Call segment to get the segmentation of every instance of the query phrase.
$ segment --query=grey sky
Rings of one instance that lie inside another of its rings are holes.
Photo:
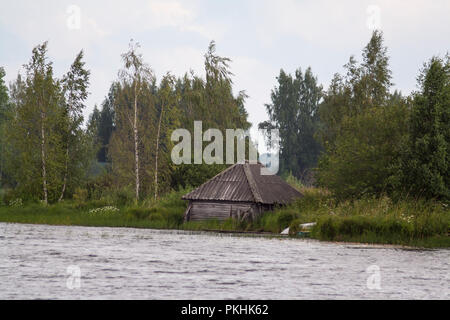
[[[292,73],[298,67],[304,69],[310,65],[322,84],[326,87],[335,72],[340,72],[352,53],[359,60],[362,49],[369,40],[372,27],[379,26],[385,35],[395,87],[405,93],[415,89],[417,74],[423,63],[434,55],[443,55],[449,50],[450,28],[450,1],[441,0],[429,1],[414,0],[410,1],[260,1],[147,0],[107,1],[1,1],[0,20],[0,65],[5,67],[8,81],[14,80],[23,64],[28,62],[33,47],[45,40],[49,40],[49,54],[54,64],[55,72],[59,76],[65,72],[80,49],[84,49],[87,65],[91,70],[91,84],[86,115],[92,111],[94,104],[100,104],[121,67],[120,54],[126,51],[130,37],[139,42],[145,59],[152,67],[159,80],[168,70],[178,76],[191,69],[203,76],[203,56],[210,41],[214,39],[217,43],[217,53],[231,58],[236,93],[244,89],[250,97],[246,106],[253,124],[267,119],[264,104],[270,102],[270,90],[274,87],[280,68]],[[75,16],[78,7],[80,11],[80,24],[78,29]]]

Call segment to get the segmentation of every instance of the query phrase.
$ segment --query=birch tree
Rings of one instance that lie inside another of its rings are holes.
[[[83,121],[83,117],[82,112],[85,107],[84,102],[88,95],[88,90],[90,71],[85,69],[85,62],[83,62],[83,51],[80,51],[76,57],[68,72],[64,77],[62,81],[63,88],[66,101],[65,115],[67,123],[65,154],[65,166],[62,189],[58,200],[61,201],[63,198],[66,190],[69,171],[69,151],[76,143],[80,141],[80,135],[83,133],[80,127]]]
[[[135,188],[135,199],[138,203],[140,196],[140,187],[141,183],[140,174],[140,162],[139,145],[140,137],[138,112],[139,114],[138,105],[138,101],[143,91],[147,86],[145,85],[153,81],[153,76],[152,72],[149,66],[145,63],[141,54],[137,52],[140,46],[131,39],[129,46],[129,49],[126,53],[122,54],[122,59],[124,64],[124,68],[119,73],[120,80],[123,86],[129,86],[133,88],[133,108],[132,113],[127,115],[133,133],[134,153]]]
[[[15,104],[14,109],[14,116],[9,127],[8,138],[10,144],[14,150],[8,155],[9,170],[17,183],[17,189],[28,198],[39,197],[45,205],[50,201],[54,201],[61,189],[61,178],[64,166],[63,129],[63,98],[60,83],[54,78],[52,63],[48,61],[47,52],[47,41],[42,44],[34,48],[30,62],[25,67],[25,77],[23,81],[20,76],[12,87],[12,100]]]
[[[54,115],[53,111],[56,107],[59,99],[58,94],[59,89],[53,78],[53,72],[52,63],[47,61],[47,41],[33,49],[33,55],[30,62],[26,67],[27,77],[26,84],[27,82],[28,99],[28,103],[35,103],[36,110],[39,114],[38,121],[40,137],[41,164],[42,174],[42,182],[43,200],[44,204],[48,204],[48,179],[47,175],[48,171],[48,146],[49,142],[52,137],[48,135],[48,129],[52,124],[49,117]]]

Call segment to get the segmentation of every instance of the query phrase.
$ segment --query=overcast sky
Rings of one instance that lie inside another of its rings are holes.
[[[235,93],[244,89],[250,97],[246,106],[249,113],[249,119],[256,127],[259,122],[267,119],[264,104],[270,102],[270,91],[275,86],[280,67],[291,74],[298,67],[304,69],[310,66],[322,84],[328,85],[334,73],[343,71],[342,67],[353,54],[360,60],[362,49],[368,41],[374,27],[380,28],[384,33],[392,70],[394,86],[405,94],[416,88],[416,77],[422,64],[434,55],[444,55],[450,48],[450,0],[370,1],[260,1],[177,0],[75,1],[46,1],[0,0],[0,66],[5,66],[7,82],[15,79],[23,64],[29,61],[33,47],[45,41],[49,40],[49,52],[57,77],[66,72],[78,51],[84,49],[87,66],[91,71],[90,95],[87,104],[86,117],[96,104],[100,105],[121,65],[120,54],[127,50],[130,37],[140,42],[145,60],[150,64],[159,80],[168,71],[180,76],[190,69],[203,76],[203,56],[210,41],[216,40],[218,54],[233,59],[231,66],[234,74]]]

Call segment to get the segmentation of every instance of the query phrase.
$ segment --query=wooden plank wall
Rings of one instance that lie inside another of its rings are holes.
[[[244,212],[252,208],[253,203],[247,203],[225,202],[221,203],[217,202],[197,201],[193,201],[192,206],[190,210],[190,221],[206,220],[211,219],[224,220],[229,219],[231,215],[236,216],[238,211]]]

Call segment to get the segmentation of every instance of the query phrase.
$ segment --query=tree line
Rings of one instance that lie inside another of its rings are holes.
[[[243,90],[234,96],[230,59],[217,55],[215,43],[211,42],[205,55],[205,79],[191,71],[178,78],[167,72],[158,83],[154,73],[139,51],[139,44],[131,40],[128,51],[121,55],[123,64],[99,109],[96,105],[84,127],[83,111],[88,94],[90,73],[85,66],[83,50],[78,54],[68,72],[60,79],[54,76],[52,63],[47,56],[47,42],[34,48],[29,63],[24,66],[25,74],[19,74],[8,90],[4,82],[4,70],[0,68],[0,149],[0,166],[1,188],[9,190],[10,198],[14,197],[51,203],[74,197],[100,198],[111,192],[120,192],[122,197],[133,198],[136,202],[149,197],[156,199],[162,194],[177,188],[200,184],[223,169],[225,165],[173,165],[170,156],[173,143],[170,138],[173,130],[181,127],[192,131],[194,120],[202,120],[205,126],[223,130],[236,127],[246,129],[250,127],[244,105],[247,96]]]
[[[345,74],[335,74],[328,89],[324,91],[309,67],[304,73],[299,68],[293,76],[282,70],[277,78],[278,82],[271,95],[271,103],[266,105],[269,120],[259,124],[259,128],[278,128],[280,132],[280,169],[284,175],[291,174],[307,183],[314,183],[328,189],[341,199],[356,198],[366,195],[388,194],[395,197],[409,196],[432,199],[450,199],[450,177],[449,170],[450,142],[450,60],[448,54],[443,58],[435,56],[425,63],[418,76],[418,90],[405,97],[396,90],[392,92],[392,72],[389,67],[389,59],[381,31],[374,31],[370,40],[363,50],[361,63],[351,56],[345,67]]]
[[[73,198],[99,199],[113,193],[117,199],[132,199],[136,202],[149,198],[156,199],[162,194],[182,187],[199,185],[225,168],[223,164],[174,165],[170,159],[172,147],[171,134],[175,128],[185,128],[193,133],[194,120],[203,120],[203,128],[235,128],[250,129],[245,105],[247,96],[244,90],[234,94],[230,59],[217,54],[215,43],[211,42],[204,56],[205,78],[191,71],[178,78],[168,72],[158,81],[153,71],[140,52],[139,44],[131,40],[128,50],[121,55],[123,64],[100,107],[96,106],[84,125],[83,113],[89,91],[90,71],[86,68],[83,50],[77,54],[69,70],[60,79],[55,76],[47,54],[48,42],[36,46],[24,70],[8,88],[4,81],[5,71],[0,67],[0,190],[10,199],[18,197],[47,204]],[[405,97],[393,87],[388,54],[381,31],[374,31],[370,40],[363,50],[361,63],[352,56],[344,66],[344,74],[336,73],[327,89],[323,88],[311,68],[297,69],[293,75],[280,70],[275,88],[271,91],[271,102],[265,105],[270,120],[258,124],[261,129],[278,129],[280,134],[280,175],[291,174],[306,184],[318,185],[331,191],[339,200],[386,194],[395,197],[409,196],[449,200],[450,100],[450,56],[431,58],[421,69],[417,80],[418,90]]]

